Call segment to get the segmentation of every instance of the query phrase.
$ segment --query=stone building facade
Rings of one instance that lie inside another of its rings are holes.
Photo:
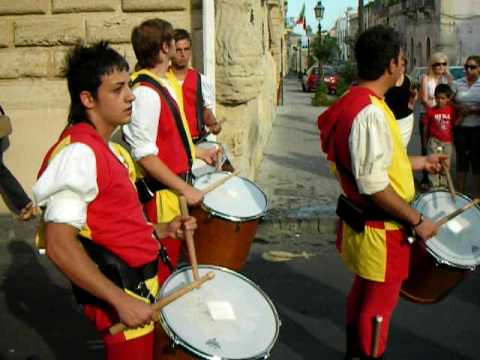
[[[130,43],[131,28],[145,20],[156,16],[170,21],[174,27],[181,27],[191,31],[194,39],[194,66],[202,69],[202,0],[19,0],[0,2],[0,103],[12,118],[14,130],[9,139],[10,144],[4,158],[5,162],[29,193],[42,157],[66,124],[69,103],[68,92],[65,80],[60,76],[65,52],[79,39],[89,44],[102,39],[111,42],[127,59],[133,68],[135,59]],[[224,121],[224,130],[218,140],[225,142],[234,157],[234,162],[242,169],[244,174],[253,178],[261,160],[264,146],[268,138],[275,115],[276,97],[282,59],[283,19],[284,9],[282,0],[215,0],[216,20],[216,36],[217,116]],[[0,207],[0,211],[5,211],[6,207]]]
[[[376,0],[366,4],[364,11],[364,23],[366,28],[378,24],[385,24],[391,26],[401,33],[406,43],[406,53],[410,69],[416,66],[426,66],[432,53],[439,51],[446,53],[452,65],[461,64],[470,55],[480,53],[480,39],[478,35],[480,30],[480,0],[396,0],[392,1]],[[354,38],[357,33],[350,28],[350,38]]]

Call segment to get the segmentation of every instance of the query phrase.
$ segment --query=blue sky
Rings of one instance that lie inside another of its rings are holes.
[[[322,30],[328,30],[332,28],[337,18],[343,15],[347,7],[357,8],[358,0],[322,0],[322,4],[325,8],[323,21],[321,20]],[[287,16],[297,18],[304,2],[306,7],[305,12],[307,24],[311,26],[313,31],[316,32],[318,27],[314,12],[314,8],[318,0],[288,0],[288,7]],[[304,30],[298,25],[294,30],[299,33]],[[368,1],[364,1],[365,5]]]

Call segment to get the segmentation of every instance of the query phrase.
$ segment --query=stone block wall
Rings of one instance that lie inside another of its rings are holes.
[[[189,0],[18,0],[14,1],[0,1],[0,103],[13,121],[13,133],[9,138],[9,146],[4,155],[4,160],[7,166],[22,184],[29,195],[43,156],[65,126],[69,103],[68,92],[65,81],[61,76],[64,55],[69,47],[79,39],[89,43],[101,40],[109,40],[127,59],[133,68],[135,61],[135,57],[130,44],[130,34],[133,27],[148,18],[160,17],[169,21],[176,27],[183,27],[190,30],[192,26],[192,8]],[[0,212],[6,212],[8,208],[0,201]]]

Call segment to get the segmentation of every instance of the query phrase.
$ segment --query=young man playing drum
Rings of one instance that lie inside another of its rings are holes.
[[[419,239],[425,240],[437,233],[437,226],[409,205],[415,195],[412,170],[442,171],[441,156],[435,155],[427,157],[408,157],[395,118],[383,99],[385,92],[395,84],[401,74],[403,53],[399,34],[387,26],[375,26],[362,33],[355,44],[355,52],[360,82],[318,118],[322,149],[332,163],[345,195],[340,197],[337,210],[341,220],[337,234],[337,247],[345,264],[355,275],[354,283],[347,299],[347,353],[345,359],[382,359],[386,348],[390,318],[398,300],[401,284],[408,274],[410,250],[407,235],[412,228]],[[380,328],[374,326],[375,319],[382,320]],[[375,330],[379,331],[374,339]]]
[[[117,155],[109,139],[116,127],[129,122],[134,98],[129,86],[129,67],[124,58],[103,41],[88,47],[78,45],[67,55],[65,71],[71,99],[70,113],[67,126],[56,143],[47,154],[40,169],[39,178],[33,188],[36,204],[44,209],[46,254],[72,282],[77,301],[82,304],[86,315],[95,325],[104,340],[106,360],[153,359],[153,320],[156,316],[151,305],[159,289],[157,277],[159,244],[153,237],[154,228],[146,221],[126,163],[132,163],[131,159]],[[180,227],[184,225],[191,230],[197,226],[194,218],[175,219],[171,224],[156,227],[157,236],[181,236]],[[108,335],[108,328],[119,321],[132,328],[114,336]]]
[[[155,223],[167,222],[180,214],[178,195],[184,195],[190,205],[198,204],[203,198],[203,193],[189,185],[188,180],[193,160],[197,156],[210,164],[214,162],[216,155],[216,150],[195,149],[192,140],[183,108],[182,91],[178,83],[170,78],[167,72],[171,59],[175,53],[175,46],[173,36],[173,28],[170,23],[161,19],[153,19],[145,21],[133,29],[131,38],[133,47],[138,61],[135,72],[131,75],[131,82],[136,100],[133,105],[132,121],[123,128],[125,138],[131,147],[133,155],[146,173],[143,182],[146,186],[146,192],[151,195],[150,199],[145,199],[144,207],[149,220]],[[180,252],[180,243],[175,239],[163,239],[162,242],[165,246],[173,267],[176,267]],[[160,273],[161,281],[165,279],[170,273]]]
[[[176,51],[172,61],[172,65],[169,71],[173,74],[173,78],[179,82],[182,89],[185,112],[189,125],[189,128],[194,142],[198,141],[206,135],[205,130],[205,125],[215,135],[221,132],[221,126],[217,121],[213,113],[213,109],[215,102],[213,91],[213,87],[206,77],[193,68],[189,67],[192,53],[192,40],[190,34],[185,29],[175,29],[174,36]]]

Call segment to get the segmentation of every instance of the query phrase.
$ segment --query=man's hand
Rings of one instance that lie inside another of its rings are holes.
[[[215,135],[219,134],[221,132],[222,128],[221,124],[218,122],[215,123],[211,125],[207,125],[207,126],[211,132]]]
[[[167,236],[178,239],[185,239],[185,231],[189,231],[194,232],[197,228],[197,222],[195,217],[189,216],[178,216],[171,221],[171,222],[167,224],[166,233]]]
[[[147,325],[147,324],[155,319],[156,313],[151,305],[146,303],[131,296],[125,293],[123,293],[113,305],[118,313],[121,322],[128,326],[130,328],[135,328]]]
[[[198,147],[196,147],[196,157],[201,159],[210,165],[215,165],[217,160],[217,153],[218,153],[220,149],[216,147],[208,148],[209,149]]]
[[[438,226],[431,221],[430,219],[426,218],[424,218],[424,220],[418,226],[414,227],[415,234],[420,238],[425,241],[432,237],[436,235],[438,231]]]
[[[425,161],[424,168],[427,172],[434,174],[439,173],[444,171],[448,171],[449,167],[449,160],[447,155],[443,154],[433,154],[425,157]]]
[[[200,204],[202,201],[204,196],[203,192],[187,184],[181,193],[183,195],[184,195],[187,200],[188,205],[192,206]]]

